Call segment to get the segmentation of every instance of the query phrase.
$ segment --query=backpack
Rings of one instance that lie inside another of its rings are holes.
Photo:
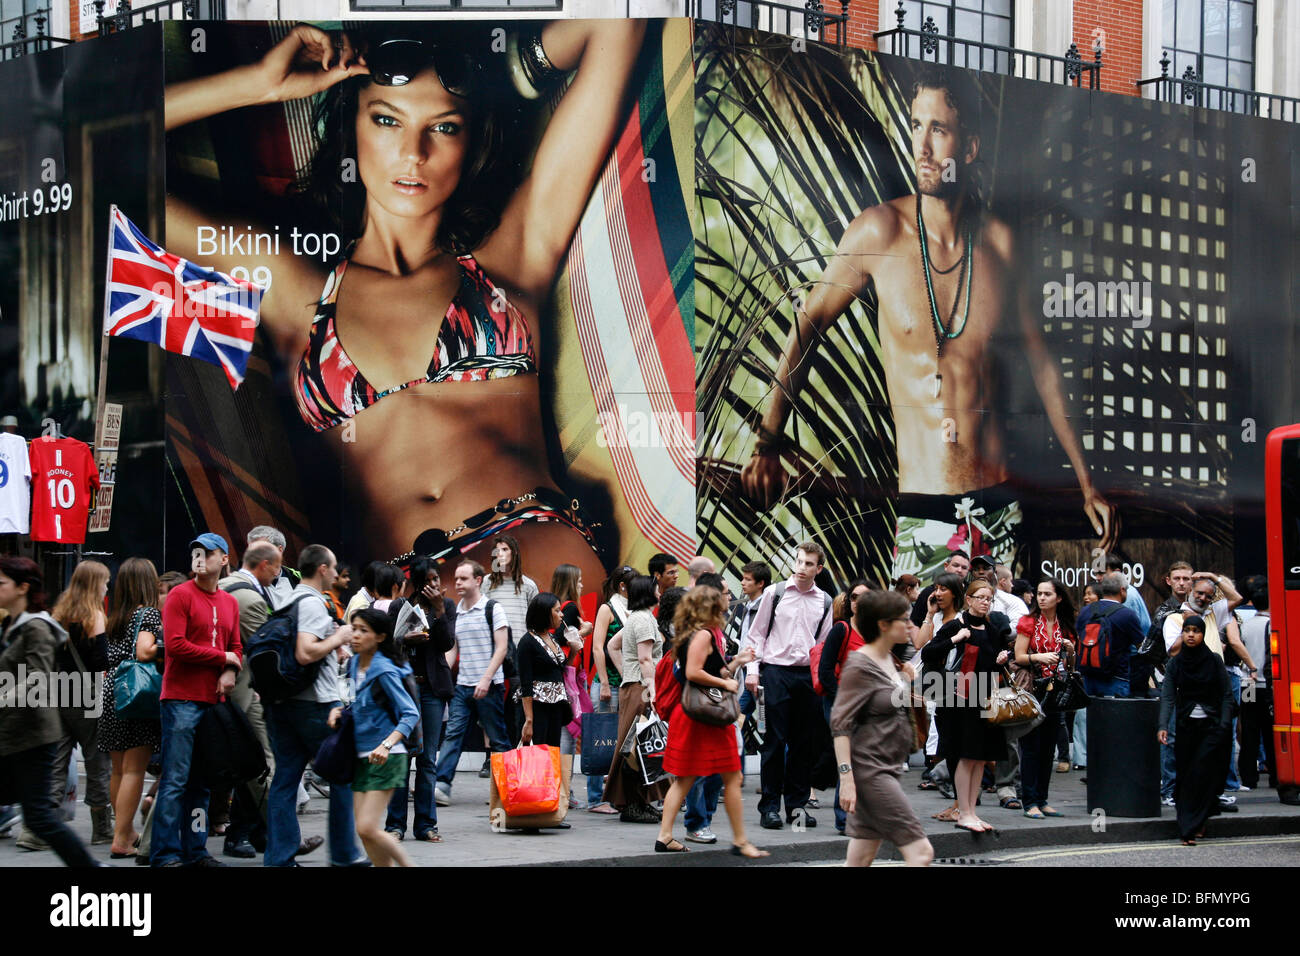
[[[1145,659],[1154,667],[1163,671],[1168,659],[1163,630],[1166,618],[1177,609],[1162,603],[1157,609],[1146,636],[1138,648],[1137,655]]]
[[[842,667],[846,660],[848,652],[864,645],[866,641],[845,621],[847,631],[846,635],[841,645],[839,656],[835,669],[837,681]],[[826,696],[827,691],[820,681],[818,673],[823,649],[827,639],[823,639],[814,646],[810,653],[810,662],[812,681],[814,692],[819,696]]]
[[[682,680],[676,666],[676,653],[668,650],[662,656],[655,669],[654,681],[655,691],[654,708],[659,717],[667,721],[680,702],[682,689]]]
[[[268,769],[264,752],[244,712],[228,699],[209,707],[200,720],[195,731],[193,747],[192,776],[211,789],[233,788],[266,774]]]
[[[298,631],[298,604],[304,599],[313,596],[304,594],[284,607],[274,611],[265,624],[249,637],[245,649],[245,663],[250,669],[252,686],[262,698],[274,703],[288,699],[310,687],[315,680],[323,659],[307,665],[300,664],[295,657]]]
[[[510,626],[507,622],[507,648],[505,657],[501,666],[505,679],[512,682],[517,678],[516,646]],[[489,598],[484,608],[486,621],[493,646],[495,629],[492,625],[494,617],[494,610],[497,605],[496,601]]]
[[[1117,648],[1114,647],[1114,634],[1111,617],[1124,606],[1117,603],[1091,615],[1086,624],[1083,632],[1080,636],[1079,670],[1086,675],[1096,677],[1109,678],[1113,676],[1116,668]]]

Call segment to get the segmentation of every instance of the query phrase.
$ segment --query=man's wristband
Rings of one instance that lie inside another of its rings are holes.
[[[785,435],[772,432],[760,424],[757,429],[757,438],[754,448],[754,455],[762,455],[779,453],[791,447],[793,443]]]

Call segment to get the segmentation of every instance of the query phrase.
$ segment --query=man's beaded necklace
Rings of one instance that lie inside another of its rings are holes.
[[[973,272],[973,226],[968,221],[963,253],[958,262],[944,271],[934,268],[931,264],[922,213],[921,197],[918,193],[916,203],[916,223],[920,246],[922,266],[926,285],[936,343],[936,364],[934,397],[939,398],[943,379],[937,368],[946,342],[957,338],[964,331],[969,315],[971,283]],[[946,328],[941,320],[932,282],[932,270],[942,275],[948,274],[958,266],[961,270],[958,275],[956,292]],[[961,300],[963,278],[965,282],[965,307],[962,312],[959,325],[955,324],[958,304]]]

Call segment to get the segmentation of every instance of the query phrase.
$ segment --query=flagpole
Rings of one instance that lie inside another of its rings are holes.
[[[102,338],[99,365],[95,421],[95,453],[98,454],[102,439],[103,421],[106,398],[106,388],[108,365],[108,355],[111,338],[108,334],[108,323],[110,312],[110,293],[114,226],[117,208],[113,203],[110,207],[108,238],[105,252],[106,256],[102,321]]]

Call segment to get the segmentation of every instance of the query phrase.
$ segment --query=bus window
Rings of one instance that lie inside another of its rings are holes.
[[[1287,438],[1281,444],[1281,493],[1280,497],[1281,515],[1282,550],[1285,590],[1300,590],[1300,438]]]

